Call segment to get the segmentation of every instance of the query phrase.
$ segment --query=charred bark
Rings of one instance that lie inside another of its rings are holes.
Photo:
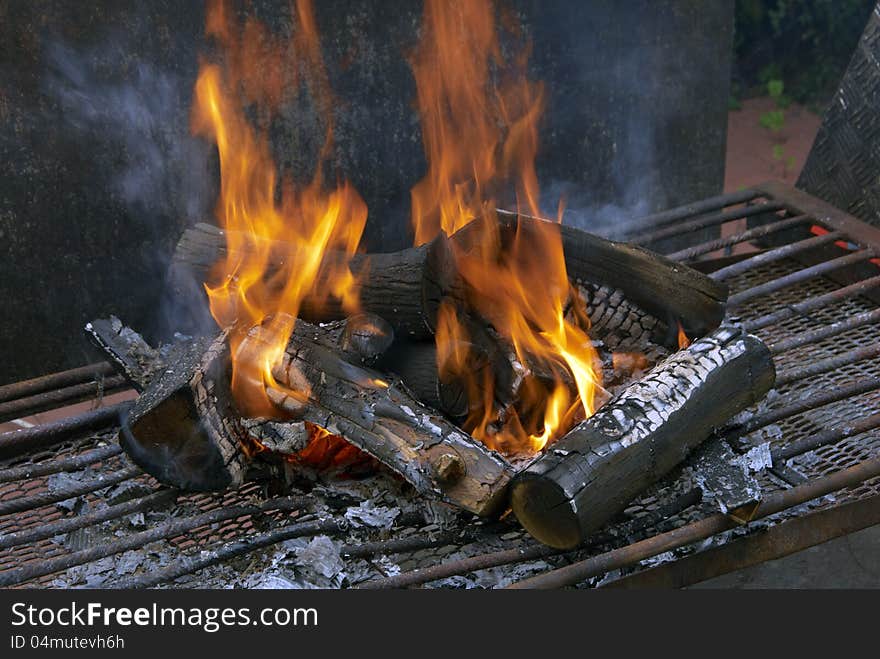
[[[307,421],[343,438],[401,475],[421,494],[439,497],[479,515],[492,515],[502,504],[512,470],[506,461],[412,397],[400,380],[372,369],[353,364],[341,358],[334,338],[320,327],[298,320],[283,361],[272,374],[284,389],[267,389],[270,399],[295,421]],[[248,340],[260,340],[257,331],[251,333]]]
[[[690,336],[702,335],[718,327],[724,316],[728,291],[726,286],[689,267],[637,246],[605,239],[570,226],[551,223],[560,233],[568,276],[572,280],[620,291],[625,299],[651,316],[669,324],[679,320]],[[510,239],[517,232],[526,240],[545,221],[498,210],[504,238]],[[470,232],[478,230],[473,222],[453,236],[453,240],[473,240]]]
[[[167,360],[167,365],[139,397],[120,431],[120,444],[133,461],[162,483],[189,490],[206,491],[222,490],[242,484],[247,460],[239,442],[241,434],[230,391],[229,353],[224,332],[214,339],[200,339],[176,347]]]
[[[108,360],[132,385],[139,392],[144,390],[154,375],[164,367],[165,359],[160,350],[152,348],[141,335],[125,325],[115,315],[107,319],[97,319],[86,324],[84,329],[91,342],[102,350]]]
[[[731,328],[721,328],[657,365],[653,370],[559,440],[517,477],[511,489],[512,508],[525,528],[540,541],[557,548],[574,548],[626,506],[638,493],[664,476],[730,417],[761,399],[774,384],[775,370],[769,351],[759,339]]]
[[[323,256],[327,271],[334,270],[336,265],[349,267],[360,283],[359,294],[361,308],[390,322],[399,337],[424,338],[432,335],[438,306],[442,298],[454,290],[456,278],[447,240],[443,235],[424,245],[391,253],[357,254],[351,256],[333,251]],[[178,244],[173,259],[173,268],[187,270],[199,281],[209,281],[212,266],[227,255],[226,233],[214,226],[201,223],[185,231]],[[298,314],[307,321],[320,322],[345,318],[347,314],[338,301],[306,297]],[[271,278],[272,272],[284,267],[291,254],[291,245],[278,241],[265,241],[270,256],[267,280]],[[319,278],[313,289],[320,292],[325,289]]]

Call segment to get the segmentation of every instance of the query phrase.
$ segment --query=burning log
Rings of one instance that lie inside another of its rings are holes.
[[[271,401],[295,421],[306,421],[343,438],[403,476],[419,493],[437,496],[479,515],[491,515],[502,505],[512,470],[507,462],[411,396],[402,382],[370,368],[353,364],[340,356],[337,337],[326,328],[298,321],[288,344],[283,361],[272,372],[280,388],[268,387],[267,393]],[[256,328],[245,341],[261,341],[260,328]]]
[[[641,491],[664,476],[730,417],[761,399],[775,382],[775,368],[769,351],[759,339],[733,328],[721,328],[657,365],[646,377],[632,385],[587,420],[575,427],[515,478],[511,491],[512,507],[519,520],[534,537],[550,546],[567,549],[575,547],[619,512]]]
[[[605,307],[617,311],[604,322],[613,328],[626,323],[632,304],[666,324],[680,321],[689,335],[701,335],[718,327],[724,316],[728,291],[726,286],[689,267],[637,246],[605,239],[567,225],[555,224],[560,233],[567,272],[571,281],[621,291],[621,299]],[[515,235],[528,242],[548,221],[499,210],[498,216],[502,229],[502,242],[512,240]],[[452,236],[458,250],[466,252],[469,245],[481,240],[479,223],[473,222]],[[625,299],[630,304],[621,306]]]
[[[569,226],[558,224],[569,278],[587,292],[588,314],[594,327],[593,334],[600,338],[613,333],[618,337],[631,336],[626,345],[631,346],[650,337],[656,342],[675,348],[675,334],[669,331],[679,320],[689,335],[701,335],[717,327],[724,315],[728,287],[689,267],[669,260],[640,247],[607,240]],[[355,255],[348,266],[361,280],[360,296],[362,308],[389,320],[402,337],[425,338],[434,328],[437,309],[444,296],[461,298],[463,294],[448,241],[454,241],[457,253],[467,253],[470,243],[480,239],[478,223],[472,223],[448,239],[442,236],[423,246],[386,254]],[[183,234],[174,255],[175,266],[187,268],[202,282],[208,279],[211,267],[226,254],[226,233],[211,225],[198,223]],[[502,238],[509,240],[516,231],[535,232],[538,220],[498,210],[503,230]],[[307,298],[300,313],[305,320],[322,321],[344,318],[345,314],[339,305],[322,306]],[[290,246],[282,242],[271,242],[273,268],[281,267],[291,252]]]
[[[230,391],[229,354],[226,334],[222,333],[214,339],[199,339],[175,347],[162,371],[143,392],[124,421],[120,433],[120,444],[133,461],[162,483],[189,490],[214,491],[236,486],[243,483],[247,460],[239,442],[242,432],[238,425],[238,414],[233,408]]]
[[[391,253],[357,254],[350,259],[343,253],[329,253],[324,256],[325,265],[335,259],[345,262],[360,282],[359,293],[361,308],[388,320],[400,337],[424,338],[432,335],[438,306],[443,297],[454,289],[456,276],[446,237],[440,235],[434,240],[422,246]],[[209,224],[199,223],[185,231],[178,244],[173,259],[173,268],[189,272],[201,282],[209,281],[211,268],[222,258],[227,257],[226,232]],[[347,314],[339,303],[333,300],[319,300],[306,296],[298,315],[308,321],[320,322],[345,318]],[[268,240],[270,255],[270,266],[264,276],[269,279],[274,272],[283,267],[291,252],[290,244]],[[314,287],[317,292],[324,289],[319,280]],[[252,245],[247,241],[236,241],[241,245]]]

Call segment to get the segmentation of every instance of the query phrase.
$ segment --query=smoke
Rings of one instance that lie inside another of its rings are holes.
[[[210,218],[215,192],[213,151],[208,144],[191,136],[188,122],[192,80],[148,62],[131,58],[133,35],[116,35],[87,50],[77,50],[62,41],[50,41],[44,50],[47,66],[44,89],[57,103],[70,140],[82,146],[83,152],[101,160],[104,179],[94,184],[106,186],[110,195],[121,203],[126,212],[126,240],[141,238],[145,269],[155,278],[144,285],[155,287],[165,276],[177,237],[187,225]],[[213,326],[199,282],[181,280],[178,275],[172,292],[167,282],[153,324],[148,333],[166,337],[174,332],[201,333]]]

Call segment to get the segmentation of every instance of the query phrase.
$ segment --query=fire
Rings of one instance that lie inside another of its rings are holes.
[[[679,321],[678,326],[677,342],[680,350],[686,348],[691,344],[691,340],[687,336],[681,323]]]
[[[567,319],[566,308],[583,304],[568,282],[558,224],[535,220],[526,230],[522,226],[503,228],[494,209],[511,190],[518,210],[539,215],[537,178],[534,163],[538,143],[537,126],[543,107],[543,89],[526,76],[528,47],[512,58],[504,58],[495,25],[495,12],[489,0],[426,0],[419,45],[411,63],[416,82],[423,141],[429,165],[427,175],[412,190],[412,215],[416,244],[427,242],[441,231],[451,234],[467,226],[468,240],[453,242],[456,264],[468,288],[468,306],[488,321],[510,345],[525,374],[516,405],[498,410],[491,380],[471,369],[467,328],[452,309],[441,309],[436,339],[440,374],[454,374],[466,382],[471,410],[464,428],[488,445],[508,453],[534,453],[569,428],[576,420],[592,415],[600,382],[598,359],[584,325]]]
[[[216,1],[208,9],[207,32],[217,40],[223,54],[219,63],[202,62],[196,84],[192,123],[193,132],[215,141],[219,155],[221,180],[215,216],[226,232],[227,257],[216,265],[211,277],[215,284],[206,286],[213,316],[221,327],[232,326],[233,392],[244,413],[255,416],[275,412],[265,393],[266,386],[282,388],[271,375],[272,366],[280,361],[303,301],[318,305],[331,298],[341,301],[343,308],[352,313],[358,309],[357,282],[347,266],[348,258],[356,252],[367,216],[366,204],[348,183],[326,186],[322,176],[322,164],[333,138],[331,112],[322,112],[328,123],[324,146],[310,183],[299,187],[290,180],[279,181],[266,135],[258,132],[242,111],[243,101],[256,106],[256,114],[271,117],[286,93],[292,93],[294,80],[285,71],[302,72],[322,107],[332,97],[321,58],[310,1],[298,0],[294,9],[300,34],[287,46],[274,45],[268,30],[252,19],[238,29],[226,5]],[[245,341],[246,332],[259,326],[259,341]],[[285,244],[281,259],[273,245]],[[309,391],[292,392],[304,398]]]

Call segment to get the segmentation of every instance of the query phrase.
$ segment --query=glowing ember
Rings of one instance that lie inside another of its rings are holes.
[[[584,327],[566,320],[566,306],[583,304],[569,285],[558,227],[550,222],[536,222],[526,235],[517,229],[511,239],[502,235],[494,208],[507,187],[514,191],[518,210],[538,214],[538,188],[534,165],[537,148],[537,123],[543,107],[542,86],[529,80],[525,70],[528,48],[509,61],[503,57],[495,27],[495,11],[488,0],[426,0],[420,42],[412,62],[417,88],[423,138],[429,165],[427,176],[412,190],[412,218],[417,244],[425,243],[441,231],[450,234],[468,225],[473,234],[466,249],[454,244],[456,263],[469,289],[468,304],[510,343],[520,364],[534,366],[551,375],[550,382],[527,373],[515,409],[496,410],[493,383],[469,368],[470,355],[459,347],[467,345],[467,331],[456,314],[442,310],[436,338],[440,373],[453,373],[466,381],[471,411],[464,428],[491,447],[510,453],[533,453],[569,428],[575,421],[594,413],[594,396],[599,383],[595,352]]]

